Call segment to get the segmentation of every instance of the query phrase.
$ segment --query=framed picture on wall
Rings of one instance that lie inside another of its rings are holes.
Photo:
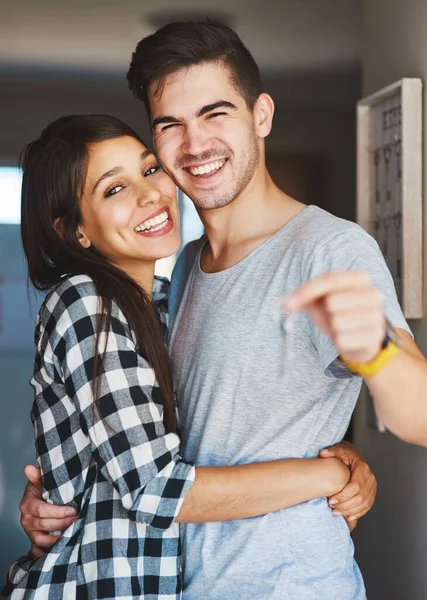
[[[423,318],[422,227],[422,80],[415,78],[405,78],[361,100],[357,106],[357,222],[376,239],[383,253],[394,280],[398,297],[406,318],[411,319]]]

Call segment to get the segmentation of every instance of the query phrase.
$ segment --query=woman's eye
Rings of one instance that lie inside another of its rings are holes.
[[[115,186],[106,191],[104,195],[106,197],[110,197],[117,194],[119,192],[125,187],[121,185],[115,185]]]
[[[159,170],[160,169],[159,165],[154,165],[156,166],[151,167],[144,173],[144,177],[146,177],[153,174]]]

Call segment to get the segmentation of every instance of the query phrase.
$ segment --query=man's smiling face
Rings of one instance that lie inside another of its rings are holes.
[[[176,183],[194,202],[199,209],[213,209],[225,206],[234,200],[246,187],[253,177],[259,161],[259,142],[255,128],[254,113],[249,109],[244,99],[233,84],[229,73],[222,62],[212,62],[190,67],[167,76],[164,87],[159,95],[150,92],[150,106],[154,140],[160,161],[165,170],[172,176]]]

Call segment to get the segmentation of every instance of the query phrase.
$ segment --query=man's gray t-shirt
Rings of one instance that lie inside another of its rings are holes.
[[[173,276],[170,303],[171,324],[170,345],[180,412],[183,456],[199,465],[231,465],[285,458],[317,457],[320,450],[341,440],[346,432],[361,386],[360,378],[352,376],[339,361],[333,343],[302,313],[296,318],[287,344],[280,326],[280,300],[304,282],[330,270],[351,269],[367,271],[384,296],[385,313],[393,326],[408,329],[396,298],[393,282],[376,242],[357,225],[337,218],[311,205],[234,267],[209,275],[200,269],[200,254],[207,238],[191,243],[181,254]],[[184,553],[184,600],[361,600],[366,597],[362,578],[353,557],[353,545],[345,519],[333,516],[325,498],[321,498],[257,518],[229,522],[186,525],[183,529]]]

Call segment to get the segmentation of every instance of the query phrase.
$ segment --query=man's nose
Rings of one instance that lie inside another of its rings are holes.
[[[201,123],[192,123],[185,126],[183,139],[182,150],[185,154],[190,154],[194,156],[198,156],[208,149],[210,140],[207,132]]]

